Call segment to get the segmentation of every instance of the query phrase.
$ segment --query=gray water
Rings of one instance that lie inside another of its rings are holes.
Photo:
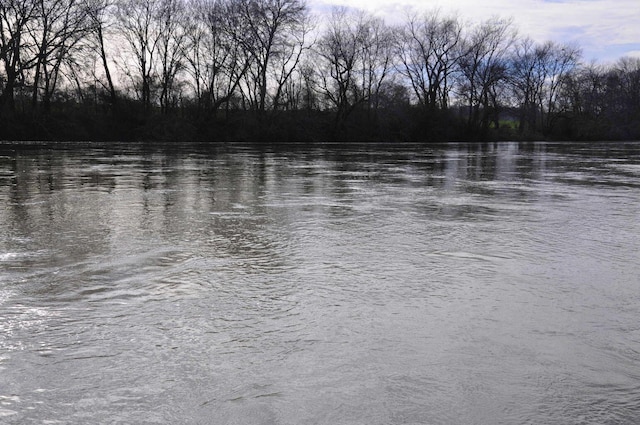
[[[541,143],[454,144],[438,146],[297,146],[255,149],[240,146],[147,148],[143,146],[20,146],[5,143],[0,149],[0,420],[8,424],[633,424],[640,422],[640,143],[549,144]]]

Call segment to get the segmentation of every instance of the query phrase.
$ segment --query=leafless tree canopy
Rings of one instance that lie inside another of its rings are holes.
[[[117,136],[148,136],[151,127],[170,137],[177,131],[204,139],[267,137],[304,138],[357,138],[428,139],[433,136],[478,138],[505,137],[626,138],[640,137],[640,59],[624,58],[611,65],[582,64],[580,47],[551,41],[539,43],[518,34],[511,21],[496,17],[482,22],[467,22],[455,15],[445,15],[439,10],[408,14],[402,25],[390,26],[380,18],[359,10],[336,8],[323,19],[312,16],[305,0],[0,0],[0,137],[25,134],[37,123],[47,137],[51,122],[63,122],[72,137],[82,119],[97,128],[101,122],[123,129]],[[90,138],[98,129],[85,132]]]

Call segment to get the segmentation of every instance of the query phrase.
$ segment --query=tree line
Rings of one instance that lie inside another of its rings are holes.
[[[358,9],[335,8],[323,20],[313,16],[304,0],[0,0],[0,138],[80,139],[255,140],[429,140],[518,138],[523,139],[636,139],[640,137],[640,59],[622,58],[612,65],[583,64],[580,46],[550,42],[539,43],[519,34],[510,20],[498,17],[475,23],[435,10],[410,14],[397,26]]]

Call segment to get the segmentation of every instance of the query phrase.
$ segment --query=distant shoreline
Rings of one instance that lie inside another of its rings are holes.
[[[168,148],[175,147],[241,147],[288,147],[353,146],[364,146],[391,147],[466,144],[474,145],[481,145],[499,143],[506,143],[581,144],[608,143],[640,143],[640,140],[595,140],[591,141],[581,140],[522,140],[512,139],[508,140],[474,141],[470,140],[432,141],[396,141],[392,142],[374,141],[265,141],[258,142],[252,141],[154,141],[147,140],[131,141],[77,141],[71,140],[67,141],[57,140],[53,141],[41,140],[0,140],[0,147],[113,147],[123,146],[156,147],[164,147]]]

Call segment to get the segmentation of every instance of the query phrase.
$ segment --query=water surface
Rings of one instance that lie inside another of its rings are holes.
[[[336,146],[272,148],[114,145],[0,146],[0,422],[10,424],[163,423],[293,424],[633,424],[640,412],[640,143],[545,144],[503,143],[477,145],[463,143],[438,146]]]

